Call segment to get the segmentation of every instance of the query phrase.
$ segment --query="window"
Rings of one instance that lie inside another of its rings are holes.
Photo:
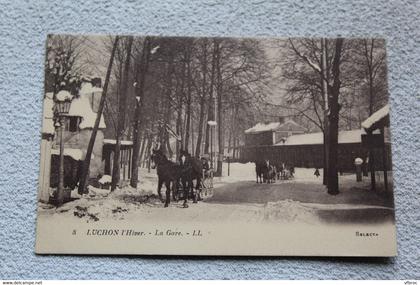
[[[72,132],[77,132],[79,131],[80,117],[67,117],[67,119],[65,121],[65,131]]]

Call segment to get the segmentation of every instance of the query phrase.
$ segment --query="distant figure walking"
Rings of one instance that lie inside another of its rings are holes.
[[[314,173],[314,175],[318,178],[320,176],[320,172],[318,168],[317,167]]]

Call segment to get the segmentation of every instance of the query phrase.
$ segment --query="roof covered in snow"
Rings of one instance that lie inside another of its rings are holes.
[[[83,154],[82,150],[78,149],[68,148],[64,148],[64,156],[68,156],[74,159],[75,160],[82,160]],[[58,155],[60,154],[60,150],[58,149],[52,149],[51,152],[52,155]]]
[[[80,95],[82,95],[94,93],[102,93],[103,90],[104,89],[93,86],[92,85],[90,82],[84,82],[81,87],[80,92],[79,90]]]
[[[90,102],[87,96],[88,95],[81,95],[77,98],[73,99],[69,112],[68,116],[78,116],[82,118],[80,125],[79,124],[80,129],[93,128],[96,120],[97,114],[92,110]],[[106,126],[104,121],[104,117],[102,114],[99,126],[100,129],[106,128]]]
[[[316,132],[318,133],[313,133],[294,135],[287,137],[285,141],[275,145],[304,145],[323,144],[324,140],[323,139],[323,132]],[[344,144],[345,143],[361,143],[361,135],[366,133],[361,129],[355,129],[357,130],[344,131],[340,131],[338,138],[338,143]]]
[[[298,128],[300,130],[305,130],[304,128],[294,121],[292,120],[288,120],[283,123],[281,122],[260,123],[258,123],[254,126],[253,127],[246,130],[245,131],[246,134],[257,133],[269,131],[275,131],[280,130],[284,128],[289,126],[293,126],[294,129]]]
[[[371,129],[374,125],[380,121],[385,118],[389,115],[389,104],[386,105],[374,113],[364,121],[362,123],[362,127],[367,130]]]
[[[67,91],[63,90],[56,94],[56,99],[60,94],[60,98],[64,100],[70,98],[68,94],[73,98],[72,102],[70,107],[68,116],[76,116],[81,117],[80,129],[93,128],[94,126],[97,115],[97,113],[93,111],[91,107],[91,103],[89,97],[93,93],[100,93],[101,95],[102,89],[100,88],[94,87],[89,83],[84,83],[82,86],[79,97],[75,98]],[[54,108],[53,93],[48,92],[44,99],[43,113],[43,118],[42,133],[47,134],[54,135],[55,131],[53,119],[54,117]],[[106,128],[103,114],[100,121],[99,128],[102,129]]]

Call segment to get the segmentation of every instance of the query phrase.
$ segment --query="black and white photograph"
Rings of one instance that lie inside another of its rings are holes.
[[[396,256],[396,244],[389,101],[387,74],[386,41],[380,38],[238,38],[84,35],[64,35],[49,35],[46,40],[40,171],[37,211],[36,252],[40,254],[119,254],[280,256]]]

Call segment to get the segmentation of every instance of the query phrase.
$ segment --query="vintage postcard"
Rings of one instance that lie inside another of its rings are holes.
[[[36,246],[37,254],[89,254],[287,256],[395,256],[397,251],[394,206],[385,39],[375,38],[212,38],[133,36],[49,35],[46,42],[46,48]]]

